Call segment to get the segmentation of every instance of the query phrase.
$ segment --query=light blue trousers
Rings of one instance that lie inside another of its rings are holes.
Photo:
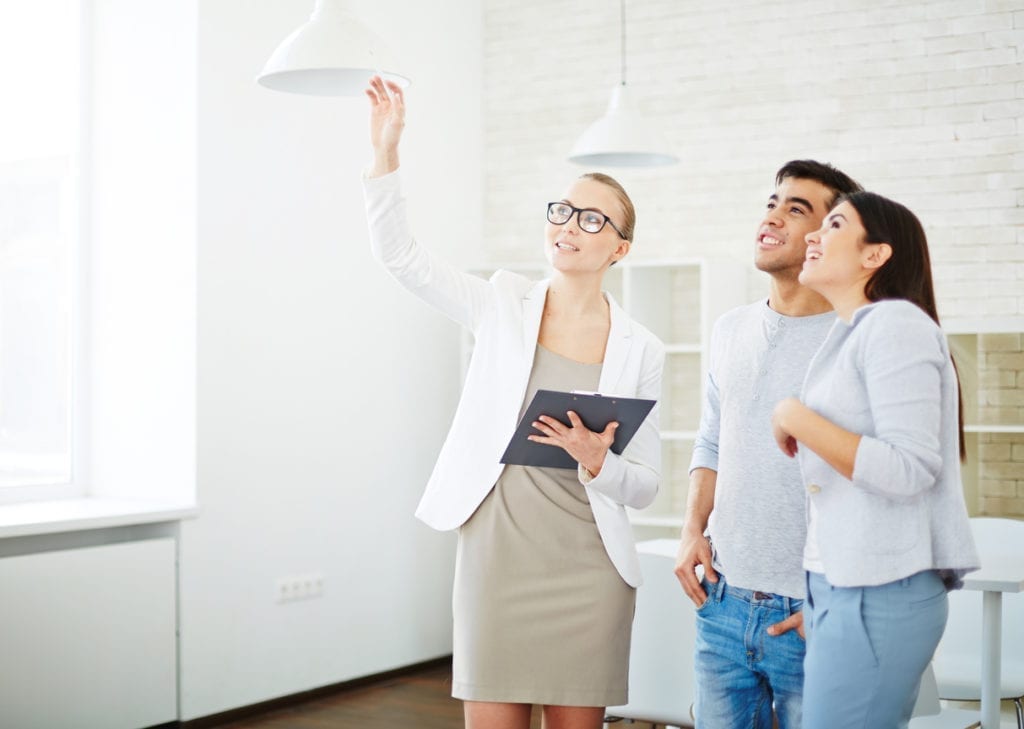
[[[904,729],[909,721],[919,688],[921,675],[932,657],[944,630],[948,612],[948,599],[944,584],[935,571],[925,571],[897,581],[877,586],[848,588],[834,587],[820,574],[808,572],[808,596],[804,609],[807,649],[804,664],[803,729]]]

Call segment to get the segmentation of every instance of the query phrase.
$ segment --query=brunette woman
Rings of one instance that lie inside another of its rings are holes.
[[[799,281],[826,297],[839,317],[809,366],[800,399],[785,399],[775,407],[772,423],[775,439],[786,454],[799,457],[808,506],[808,534],[803,558],[809,581],[804,623],[807,631],[803,717],[804,729],[907,727],[923,673],[944,631],[948,608],[947,590],[961,586],[963,574],[978,567],[962,491],[959,462],[964,449],[957,376],[936,311],[926,238],[919,220],[904,206],[868,191],[847,194],[825,219],[821,230],[807,236],[808,248]]]

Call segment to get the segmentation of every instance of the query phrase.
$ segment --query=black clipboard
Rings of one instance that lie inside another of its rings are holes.
[[[592,393],[538,390],[526,410],[500,460],[504,464],[576,469],[578,464],[565,450],[559,447],[527,440],[529,435],[542,434],[531,425],[542,415],[548,415],[568,426],[569,422],[566,412],[572,410],[577,414],[588,429],[601,433],[611,421],[619,422],[611,449],[615,454],[621,454],[655,404],[655,400],[622,397]]]

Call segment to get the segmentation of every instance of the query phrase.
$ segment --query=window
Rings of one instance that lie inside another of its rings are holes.
[[[46,3],[0,3],[0,66],[9,70],[0,85],[4,98],[4,113],[0,115],[0,487],[70,483],[72,471],[73,351],[76,252],[80,243],[78,170],[79,142],[82,135],[81,92],[81,0],[58,0]]]
[[[198,13],[196,1],[57,0],[45,4],[0,2],[0,98],[4,107],[0,117],[0,528],[83,520],[82,514],[114,514],[128,518],[195,507],[196,428],[197,92]]]

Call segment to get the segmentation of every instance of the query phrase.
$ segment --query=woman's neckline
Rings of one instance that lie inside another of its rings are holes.
[[[555,356],[578,365],[587,366],[598,366],[603,365],[603,361],[599,362],[585,362],[577,360],[557,352],[545,346],[538,341],[537,347]]]

